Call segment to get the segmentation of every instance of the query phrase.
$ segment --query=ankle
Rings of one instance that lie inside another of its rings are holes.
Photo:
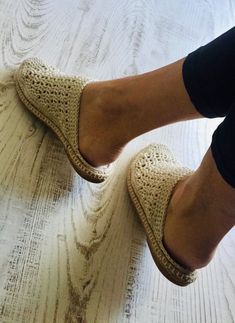
[[[114,135],[117,146],[121,145],[122,146],[127,144],[131,140],[137,136],[133,130],[135,130],[135,127],[130,127],[130,119],[132,122],[135,117],[137,107],[133,108],[131,100],[129,94],[127,90],[128,82],[127,78],[123,79],[120,79],[108,81],[104,81],[96,83],[94,83],[94,89],[95,103],[99,108],[108,125],[112,127],[111,135]]]
[[[207,265],[212,258],[216,249],[218,242],[215,238],[214,232],[208,230],[208,226],[212,223],[211,214],[212,214],[207,202],[196,193],[197,189],[197,184],[195,183],[194,174],[184,179],[177,184],[171,199],[168,210],[164,230],[164,243],[166,248],[175,260],[184,267],[193,270],[201,268]]]
[[[112,82],[106,81],[104,82],[93,82],[88,84],[85,88],[81,100],[80,113],[79,144],[80,150],[84,158],[92,165],[96,167],[113,162],[119,155],[123,147],[127,142],[125,130],[128,127],[124,126],[123,117],[123,107],[118,98],[119,94]]]

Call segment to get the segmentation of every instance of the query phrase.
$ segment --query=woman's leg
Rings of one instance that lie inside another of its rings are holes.
[[[212,117],[225,116],[234,98],[235,54],[235,27],[226,33],[189,55],[187,59],[183,59],[155,71],[136,76],[115,80],[88,84],[83,93],[80,115],[80,150],[86,159],[95,166],[106,164],[115,160],[123,147],[132,139],[148,131],[175,122],[203,117]]]
[[[211,147],[207,152],[200,166],[194,174],[181,181],[176,187],[169,206],[164,231],[164,240],[166,247],[175,259],[187,267],[194,269],[205,266],[211,259],[218,244],[224,236],[235,225],[235,159],[232,152],[235,138],[235,106],[231,107],[235,97],[235,27],[209,44],[198,49],[186,58],[153,72],[119,80],[91,84],[84,92],[81,114],[80,144],[82,152],[89,161],[96,165],[102,164],[115,159],[122,147],[130,140],[143,133],[170,123],[204,116],[209,118],[228,115],[223,122],[214,133]],[[85,119],[90,125],[89,129],[81,126]],[[98,137],[95,148],[89,144]],[[92,115],[97,115],[92,123]]]
[[[182,74],[182,67],[184,60],[183,59],[155,71],[131,77],[109,81],[100,82],[88,84],[84,89],[81,103],[80,116],[80,130],[79,134],[80,142],[80,151],[84,155],[85,159],[95,166],[103,165],[111,162],[116,159],[121,150],[129,141],[142,134],[154,129],[175,122],[203,117],[195,108],[191,102],[184,85]]]
[[[235,50],[229,46],[234,46],[235,33],[227,46],[226,45],[229,38],[227,33],[224,38],[222,37],[214,43],[220,46],[206,46],[199,50],[197,54],[192,53],[186,61],[184,66],[185,84],[191,99],[200,111],[207,116],[211,117],[218,115],[226,117],[213,134],[211,146],[207,152],[200,166],[193,175],[185,179],[176,186],[168,211],[164,230],[165,244],[171,254],[182,264],[192,269],[203,267],[210,261],[218,244],[225,235],[235,224],[235,157],[234,153],[235,133],[235,105],[234,96],[235,81],[235,70],[234,66]],[[214,75],[214,82],[208,82],[209,75]],[[215,57],[220,67],[216,69]],[[225,59],[224,63],[220,60],[221,56]],[[219,75],[221,81],[216,81]],[[220,66],[224,65],[224,69]]]

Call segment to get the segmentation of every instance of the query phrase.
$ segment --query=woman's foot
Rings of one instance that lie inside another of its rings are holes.
[[[163,145],[150,145],[137,154],[130,166],[128,177],[128,187],[130,196],[145,230],[154,261],[162,273],[175,284],[185,286],[195,280],[195,270],[207,265],[212,258],[219,243],[226,234],[235,224],[235,189],[225,182],[218,171],[210,149],[206,153],[199,168],[194,172],[181,166],[167,147]]]
[[[79,134],[79,149],[84,158],[92,165],[96,167],[103,165],[109,164],[116,160],[125,145],[129,141],[126,137],[126,129],[124,132],[125,122],[128,118],[128,109],[123,108],[127,106],[120,102],[123,97],[118,94],[114,87],[108,86],[108,82],[95,82],[93,83],[89,83],[84,89],[81,100],[80,109]]]
[[[191,175],[186,177],[176,185],[168,208],[164,230],[164,243],[166,248],[173,258],[186,267],[193,270],[206,266],[212,258],[215,252],[217,246],[226,233],[235,225],[235,189],[224,181],[217,169],[210,148],[197,171]]]

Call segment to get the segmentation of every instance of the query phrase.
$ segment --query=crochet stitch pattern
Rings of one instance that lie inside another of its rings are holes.
[[[85,77],[68,76],[61,72],[57,69],[47,65],[37,58],[32,58],[24,61],[16,72],[15,75],[16,88],[21,100],[30,111],[37,117],[53,130],[63,144],[68,157],[74,168],[82,177],[92,182],[99,183],[104,181],[109,175],[112,167],[109,165],[96,168],[89,164],[82,156],[79,150],[79,141],[78,137],[79,129],[79,117],[80,99],[84,88],[91,80]]]
[[[163,231],[167,210],[173,190],[178,181],[193,172],[189,169],[181,166],[167,147],[160,144],[156,145],[152,144],[141,151],[133,160],[129,169],[128,180],[128,188],[130,196],[146,232],[149,246],[154,260],[162,274],[172,282],[181,286],[185,286],[195,281],[197,275],[196,271],[191,271],[183,267],[173,260],[163,245]]]

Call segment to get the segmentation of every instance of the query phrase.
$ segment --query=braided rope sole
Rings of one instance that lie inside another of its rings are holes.
[[[91,171],[86,165],[82,157],[79,153],[75,153],[72,147],[58,127],[46,117],[35,108],[27,99],[24,95],[18,82],[15,78],[16,88],[19,96],[21,100],[25,105],[28,109],[31,112],[48,126],[56,135],[63,145],[66,153],[73,167],[78,174],[85,179],[91,182],[96,183],[100,183],[104,181],[109,175],[111,171],[103,172],[99,172],[99,170],[94,168],[94,172]],[[89,167],[93,167],[90,164]]]
[[[169,280],[173,283],[179,286],[186,286],[192,283],[196,280],[197,276],[196,272],[192,272],[188,271],[188,274],[185,273],[186,269],[183,271],[179,270],[180,265],[174,261],[168,253],[166,257],[166,250],[163,251],[161,246],[157,240],[149,223],[145,214],[145,212],[139,201],[138,197],[132,184],[131,173],[131,166],[128,171],[127,182],[128,190],[133,204],[137,212],[139,218],[144,228],[145,232],[147,236],[147,241],[154,261],[156,265],[162,274]],[[176,266],[173,265],[175,262]],[[168,260],[171,259],[171,261]]]

